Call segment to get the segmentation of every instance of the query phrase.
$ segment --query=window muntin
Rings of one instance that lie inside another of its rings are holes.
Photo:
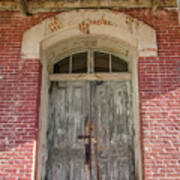
[[[82,52],[70,55],[70,56],[64,58],[57,62],[54,66],[54,72],[55,74],[60,73],[68,73],[66,74],[75,73],[87,73],[100,72],[98,73],[104,72],[108,73],[115,72],[128,72],[128,63],[120,58],[116,56],[109,53],[98,51],[88,51],[86,52]]]

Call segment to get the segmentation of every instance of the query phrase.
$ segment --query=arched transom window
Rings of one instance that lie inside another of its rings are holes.
[[[75,73],[92,73],[97,72],[102,73],[100,72],[109,73],[128,72],[128,63],[124,60],[110,53],[100,51],[92,50],[91,51],[77,52],[79,53],[72,54],[69,56],[65,57],[57,62],[58,63],[54,64],[54,70],[53,70],[55,74],[60,73],[66,74]]]

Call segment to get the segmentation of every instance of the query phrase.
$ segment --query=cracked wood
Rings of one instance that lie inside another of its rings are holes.
[[[47,180],[55,180],[59,179],[64,180],[70,179],[77,180],[96,180],[100,179],[107,180],[135,180],[134,163],[133,128],[131,95],[131,90],[130,81],[91,81],[65,82],[53,82],[50,91],[51,94],[49,124],[48,133],[48,157],[46,175]],[[77,139],[79,135],[84,135],[87,134],[95,138],[92,139],[91,148],[91,165],[86,164],[84,144],[87,144],[87,139],[81,140]],[[89,134],[89,123],[93,125],[91,133]]]

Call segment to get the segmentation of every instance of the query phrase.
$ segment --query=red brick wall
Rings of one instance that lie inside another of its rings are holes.
[[[144,164],[144,174],[145,180],[180,180],[180,28],[178,24],[178,17],[176,11],[160,10],[154,15],[150,11],[146,10],[137,11],[136,10],[129,12],[129,14],[143,21],[151,26],[156,30],[158,47],[158,57],[154,58],[139,58],[139,78],[140,110],[142,129],[142,140]]]
[[[37,136],[38,112],[41,73],[41,69],[39,60],[22,60],[20,54],[23,32],[27,29],[41,21],[44,17],[26,18],[23,17],[18,13],[0,12],[0,76],[3,76],[3,79],[0,79],[0,180],[2,176],[7,180],[19,178],[25,180],[31,179],[33,164],[33,156],[34,142],[36,142]]]
[[[153,27],[157,31],[158,51],[158,57],[140,58],[138,63],[139,77],[140,110],[141,120],[144,175],[144,180],[180,180],[180,29],[178,25],[177,14],[176,10],[160,10],[156,13],[152,14],[151,10],[143,9],[139,10],[128,10],[124,12],[137,18]],[[47,17],[54,15],[52,14],[40,14],[33,17],[22,17],[19,13],[1,12],[0,15],[0,75],[4,78],[0,80],[0,176],[8,180],[14,180],[18,177],[23,180],[27,180],[31,179],[33,170],[33,149],[35,149],[35,143],[37,139],[38,121],[38,113],[40,93],[41,68],[39,60],[22,60],[20,54],[23,32],[32,26],[40,22]]]

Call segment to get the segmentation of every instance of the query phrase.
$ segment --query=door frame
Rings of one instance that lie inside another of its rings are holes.
[[[54,50],[58,51],[58,48],[62,48],[61,46],[62,42],[60,42],[60,45],[46,49],[41,48],[42,75],[41,98],[40,104],[39,123],[38,143],[37,160],[37,166],[36,179],[40,180],[44,179],[45,175],[46,164],[47,156],[47,143],[46,134],[48,126],[48,120],[49,98],[49,90],[51,81],[68,80],[72,81],[75,80],[127,80],[131,80],[132,88],[133,113],[134,135],[134,142],[135,164],[135,171],[137,180],[142,180],[143,178],[142,158],[141,147],[141,133],[139,113],[139,102],[138,79],[138,70],[137,66],[138,58],[137,49],[131,46],[123,41],[119,40],[118,41],[111,38],[104,39],[104,36],[94,37],[96,36],[90,36],[82,38],[78,37],[63,42],[63,46],[66,42],[68,49],[65,53],[54,55]],[[128,63],[129,69],[129,73],[116,73],[108,74],[104,73],[82,74],[71,75],[65,74],[58,75],[52,73],[53,66],[57,61],[60,57],[64,57],[71,53],[80,51],[84,51],[90,49],[90,48],[108,52],[120,57]],[[122,52],[122,48],[124,49],[123,52],[128,52],[126,55]],[[82,49],[82,44],[85,46]],[[102,47],[97,44],[102,44]],[[72,46],[69,44],[72,43]],[[106,47],[103,45],[106,44]],[[81,43],[78,42],[81,41]]]

